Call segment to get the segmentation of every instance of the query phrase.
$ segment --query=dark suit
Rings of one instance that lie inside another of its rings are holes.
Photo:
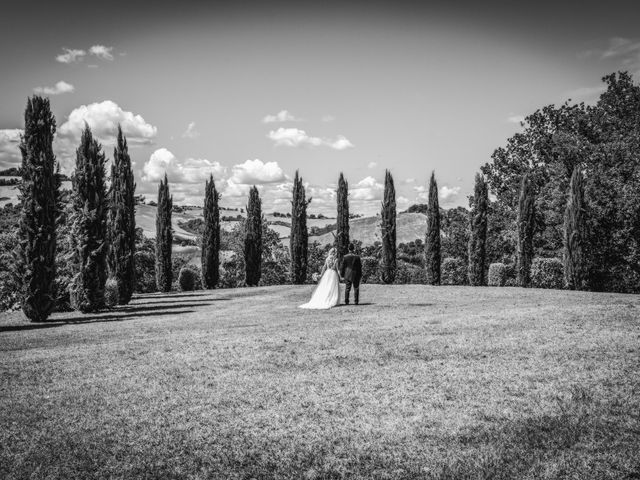
[[[359,304],[359,287],[362,274],[362,265],[360,257],[352,252],[343,257],[340,271],[340,275],[344,278],[346,286],[345,291],[345,304],[349,304],[349,297],[352,284],[354,289],[354,300],[355,304]]]

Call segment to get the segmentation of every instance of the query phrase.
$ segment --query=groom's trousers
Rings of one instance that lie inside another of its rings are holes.
[[[345,304],[349,304],[349,301],[350,293],[352,285],[353,285],[354,291],[354,303],[357,304],[359,303],[359,282],[356,283],[349,280],[345,280]]]

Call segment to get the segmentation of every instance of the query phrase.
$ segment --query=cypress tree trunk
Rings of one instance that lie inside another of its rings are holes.
[[[585,222],[586,224],[583,179],[579,165],[575,165],[571,176],[569,197],[565,212],[564,221],[564,268],[565,282],[568,288],[577,290],[581,290],[585,289],[586,268],[584,251],[585,231]]]
[[[126,140],[119,124],[118,129],[117,145],[114,150],[114,159],[111,171],[111,183],[109,217],[109,229],[110,243],[108,261],[110,275],[117,280],[118,288],[118,303],[122,305],[129,303],[134,290],[135,222],[135,191],[136,187]]]
[[[156,221],[156,262],[155,264],[157,289],[162,292],[170,292],[172,285],[172,245],[173,233],[171,219],[173,202],[170,194],[167,174],[163,182],[161,179],[158,191],[158,195]]]
[[[343,256],[347,254],[350,240],[349,237],[349,214],[348,191],[348,184],[344,178],[343,173],[340,173],[337,194],[337,221],[336,246],[339,264],[341,263]]]
[[[302,284],[306,281],[308,256],[308,233],[306,221],[307,217],[306,209],[311,200],[307,201],[305,197],[305,190],[302,179],[296,170],[293,187],[292,212],[292,217],[290,241],[291,263],[291,282],[294,284]]]
[[[261,202],[257,188],[253,186],[250,191],[247,209],[247,215],[244,248],[245,263],[246,267],[245,279],[247,286],[257,286],[260,280],[261,274],[262,240],[262,225]]]
[[[486,246],[487,226],[488,204],[488,188],[485,180],[480,174],[476,174],[475,182],[474,195],[470,215],[469,263],[468,268],[468,277],[471,286],[482,286],[486,285],[485,265],[486,259]]]
[[[212,174],[205,186],[204,215],[204,229],[202,241],[202,278],[203,288],[208,289],[215,289],[219,280],[219,270],[220,262],[219,258],[220,244],[220,221],[218,199],[219,201],[219,195],[216,189]]]
[[[440,219],[440,213],[438,197],[438,189],[434,172],[432,172],[429,189],[427,217],[427,228],[425,246],[425,255],[427,274],[427,282],[432,285],[439,285],[441,281],[441,242]]]
[[[397,271],[396,246],[396,210],[395,191],[393,179],[389,171],[385,170],[385,182],[384,195],[381,213],[382,252],[381,278],[385,284],[390,284],[394,282]]]
[[[76,248],[76,267],[79,271],[74,278],[71,295],[72,306],[84,313],[97,311],[104,308],[104,289],[107,277],[107,256],[108,252],[107,219],[108,206],[107,202],[105,165],[106,161],[101,145],[93,137],[90,129],[87,124],[82,132],[81,143],[76,153],[76,168],[72,179],[73,187],[73,224],[72,231],[73,241]]]
[[[518,220],[517,218],[518,232],[517,257],[517,278],[518,284],[522,287],[528,287],[531,281],[530,274],[531,266],[534,252],[533,247],[533,238],[535,227],[535,197],[534,186],[527,173],[522,178],[519,201]]]
[[[18,233],[18,260],[22,285],[21,300],[22,310],[29,320],[36,322],[46,321],[54,308],[56,295],[55,288],[56,221],[59,199],[59,183],[56,176],[56,163],[52,148],[52,143],[56,129],[55,118],[51,112],[49,100],[38,96],[34,96],[28,99],[25,111],[25,129],[20,145],[22,156],[22,183],[20,188],[22,204]]]

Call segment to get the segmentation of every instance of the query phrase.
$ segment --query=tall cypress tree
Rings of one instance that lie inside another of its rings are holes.
[[[342,171],[339,178],[337,193],[337,221],[336,244],[338,259],[341,262],[344,255],[348,254],[348,248],[350,240],[349,235],[349,212],[348,189],[348,184],[344,178]]]
[[[311,200],[306,200],[305,195],[305,190],[302,179],[296,170],[293,186],[292,198],[292,217],[290,241],[291,263],[291,282],[294,284],[304,284],[307,274],[308,250],[307,207]]]
[[[173,233],[171,220],[173,201],[169,189],[168,179],[166,173],[164,181],[160,181],[158,192],[157,210],[156,217],[156,262],[155,264],[157,289],[162,292],[170,292],[172,284],[172,247]]]
[[[482,175],[476,173],[473,202],[471,206],[470,219],[469,255],[468,276],[470,284],[474,286],[482,286],[486,285],[485,265],[486,259],[486,247],[488,204],[488,189],[487,184]]]
[[[257,286],[260,280],[261,274],[262,240],[262,223],[261,202],[257,187],[253,186],[250,190],[247,208],[247,216],[245,233],[244,250],[245,264],[246,268],[245,273],[245,281],[248,286]]]
[[[122,132],[121,126],[118,125],[117,145],[114,149],[114,159],[111,170],[111,188],[109,198],[109,251],[108,262],[110,275],[117,280],[118,288],[118,304],[128,304],[134,291],[135,221],[135,183],[126,139]]]
[[[55,118],[51,112],[49,100],[38,96],[27,99],[25,114],[25,128],[20,145],[22,157],[22,183],[20,189],[22,201],[18,233],[18,253],[21,283],[22,281],[21,304],[24,314],[32,321],[45,321],[54,309],[56,296],[55,285],[56,219],[58,211],[59,193],[59,182],[56,176],[56,163],[52,148],[52,144],[56,128]]]
[[[107,256],[108,252],[107,215],[108,210],[105,167],[106,159],[101,146],[94,138],[88,125],[85,125],[81,138],[81,143],[76,152],[76,167],[72,178],[73,190],[73,217],[72,236],[76,252],[76,267],[78,271],[74,279],[71,296],[72,306],[83,313],[92,312],[104,308],[104,289],[107,277]]]
[[[389,284],[393,283],[395,279],[397,271],[396,246],[396,210],[395,189],[393,179],[390,172],[386,169],[385,174],[385,180],[384,195],[382,204],[381,215],[382,253],[381,278],[384,283]]]
[[[579,165],[575,165],[573,169],[570,184],[570,189],[569,196],[565,211],[564,220],[564,269],[565,281],[568,288],[577,290],[581,290],[585,288],[586,269],[586,261],[584,253],[585,233],[585,224],[586,222],[583,177]]]
[[[517,256],[517,278],[518,284],[522,287],[529,287],[531,278],[530,272],[534,253],[533,244],[533,238],[535,227],[535,195],[534,186],[528,174],[525,174],[522,179],[519,200],[517,223],[518,229]]]
[[[219,207],[218,203],[219,197],[212,174],[205,186],[204,215],[204,230],[202,240],[202,281],[204,289],[215,289],[219,280],[219,270],[220,262],[219,258],[220,246],[220,222]]]
[[[440,213],[438,197],[438,189],[434,172],[432,172],[428,195],[427,224],[425,247],[425,255],[428,283],[432,285],[439,285],[441,280],[441,242],[440,219]]]

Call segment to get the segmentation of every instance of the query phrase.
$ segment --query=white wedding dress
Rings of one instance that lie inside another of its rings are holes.
[[[317,285],[309,302],[302,305],[298,308],[311,309],[328,309],[338,304],[340,292],[339,283],[339,276],[337,270],[337,263],[335,259],[327,258],[324,266],[325,270]]]

